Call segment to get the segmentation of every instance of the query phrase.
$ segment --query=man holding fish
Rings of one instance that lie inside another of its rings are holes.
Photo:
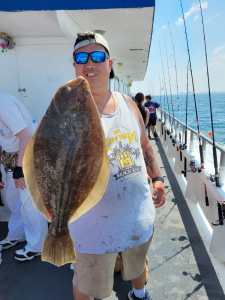
[[[121,251],[123,262],[123,279],[131,280],[133,289],[128,294],[129,300],[152,299],[149,293],[145,288],[145,265],[147,253],[152,239],[154,229],[155,209],[162,206],[165,202],[164,182],[157,164],[153,150],[145,131],[145,125],[135,103],[127,96],[109,90],[109,78],[113,78],[114,74],[112,67],[112,61],[108,44],[104,37],[97,33],[88,33],[78,34],[74,47],[73,57],[76,76],[83,76],[88,82],[101,119],[101,124],[104,130],[106,146],[110,169],[109,183],[101,200],[91,210],[69,225],[70,234],[74,242],[76,253],[76,266],[73,280],[75,300],[88,300],[93,297],[101,299],[110,296],[113,286],[113,274],[117,255]],[[151,194],[148,182],[148,175],[151,179],[153,186],[153,194]]]

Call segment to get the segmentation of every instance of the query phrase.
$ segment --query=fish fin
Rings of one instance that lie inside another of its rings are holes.
[[[32,200],[35,206],[47,219],[48,221],[52,220],[46,208],[42,197],[37,184],[35,176],[34,160],[33,156],[34,138],[33,136],[32,138],[29,142],[26,147],[25,152],[23,159],[23,170],[25,178],[26,185],[28,189],[32,196]]]
[[[44,243],[42,254],[42,258],[41,256],[42,261],[46,261],[57,266],[61,266],[68,263],[74,263],[75,261],[75,254],[72,240],[67,229],[63,235],[52,235],[50,229],[49,231],[46,239]]]

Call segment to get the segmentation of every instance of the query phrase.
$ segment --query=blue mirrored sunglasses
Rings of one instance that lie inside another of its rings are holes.
[[[87,52],[81,52],[73,53],[73,58],[75,63],[78,64],[86,64],[88,61],[90,56],[92,62],[96,63],[100,63],[105,62],[105,60],[109,58],[109,56],[106,52],[102,51],[94,51],[89,53]]]

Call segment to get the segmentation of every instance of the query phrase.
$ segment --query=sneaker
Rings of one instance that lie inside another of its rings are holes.
[[[136,297],[132,289],[131,291],[129,291],[128,295],[128,299],[131,300],[152,300],[152,299],[149,292],[147,291],[149,290],[145,290],[145,296],[142,298]]]
[[[5,239],[1,241],[0,242],[0,246],[1,244],[2,251],[9,249],[15,246],[19,243],[23,241],[17,240],[10,240],[12,241]]]
[[[33,259],[37,256],[40,256],[41,254],[40,252],[36,252],[28,251],[24,248],[22,249],[16,250],[15,252],[14,259],[15,259],[22,262],[23,261],[29,261]]]

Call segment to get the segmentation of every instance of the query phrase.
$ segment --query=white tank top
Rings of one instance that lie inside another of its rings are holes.
[[[81,253],[98,254],[119,252],[145,243],[151,236],[153,232],[153,225],[155,217],[155,211],[147,179],[147,174],[140,141],[140,127],[133,113],[121,94],[113,92],[116,100],[117,108],[113,114],[107,115],[102,115],[101,119],[103,128],[105,133],[110,169],[110,177],[108,186],[105,195],[99,203],[87,213],[77,220],[69,225],[71,236],[75,244],[76,251]]]

